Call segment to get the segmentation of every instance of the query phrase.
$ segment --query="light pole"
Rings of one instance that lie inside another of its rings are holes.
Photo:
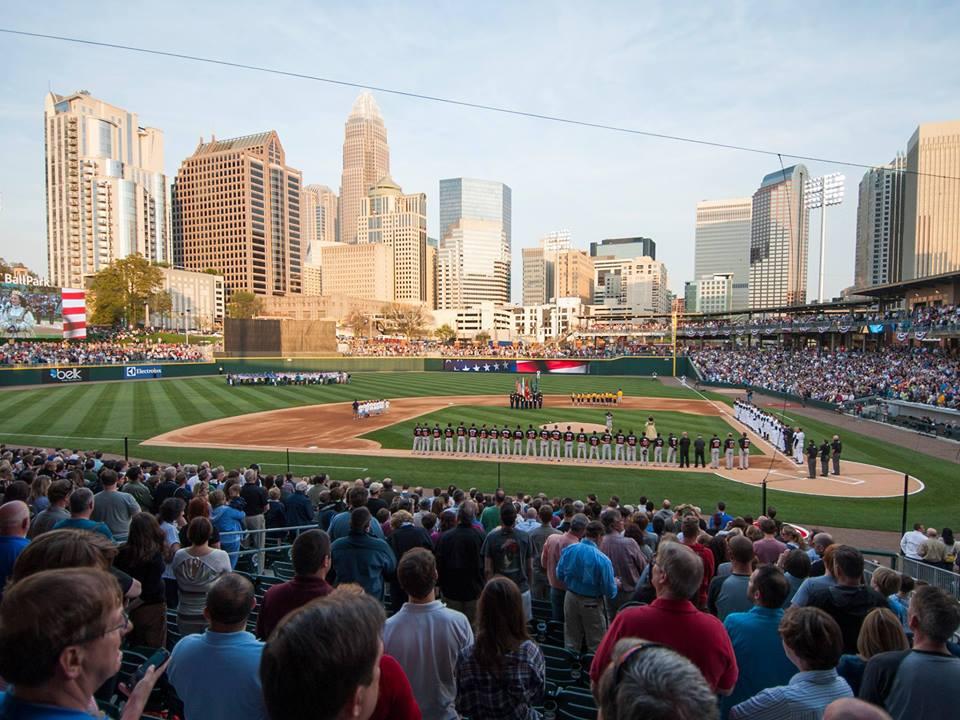
[[[805,204],[808,209],[821,209],[821,224],[819,258],[818,303],[824,303],[825,238],[826,240],[825,229],[826,207],[841,204],[844,196],[844,187],[845,175],[838,173],[833,173],[819,177],[808,179],[805,184]]]
[[[184,319],[184,324],[185,344],[189,344],[189,317],[190,309],[186,307],[181,314]]]

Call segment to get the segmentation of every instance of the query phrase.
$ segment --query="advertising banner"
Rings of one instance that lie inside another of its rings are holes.
[[[157,378],[162,376],[163,367],[159,366],[125,366],[123,378],[127,379],[134,379]]]
[[[543,372],[553,374],[588,374],[589,361],[583,360],[518,360],[516,363],[516,372],[527,373]]]
[[[43,382],[55,384],[68,384],[86,381],[89,379],[89,372],[87,368],[71,367],[73,368],[51,368],[43,372]]]

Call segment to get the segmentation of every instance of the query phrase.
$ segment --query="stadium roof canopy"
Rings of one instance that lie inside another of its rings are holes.
[[[883,301],[902,299],[909,299],[923,296],[926,300],[931,295],[942,295],[942,302],[946,304],[954,304],[960,301],[960,272],[951,272],[938,275],[863,288],[854,289],[855,293],[862,296],[867,296]]]

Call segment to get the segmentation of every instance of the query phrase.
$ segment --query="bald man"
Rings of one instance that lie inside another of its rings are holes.
[[[16,500],[3,504],[0,508],[0,597],[8,577],[18,556],[30,541],[26,538],[29,528],[30,522],[28,506],[22,501]]]
[[[854,698],[842,698],[834,701],[827,706],[823,715],[823,720],[891,720],[891,716],[884,710],[868,702]]]

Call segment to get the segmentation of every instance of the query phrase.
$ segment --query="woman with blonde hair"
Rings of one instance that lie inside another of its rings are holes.
[[[51,482],[51,478],[45,475],[38,475],[31,483],[30,493],[27,502],[31,510],[33,517],[49,507],[50,503],[47,495]]]
[[[846,680],[854,694],[858,695],[867,661],[873,656],[884,652],[905,650],[909,649],[909,643],[903,628],[898,618],[891,610],[884,608],[874,608],[866,616],[861,627],[857,643],[857,654],[842,654],[837,668],[838,674]]]

